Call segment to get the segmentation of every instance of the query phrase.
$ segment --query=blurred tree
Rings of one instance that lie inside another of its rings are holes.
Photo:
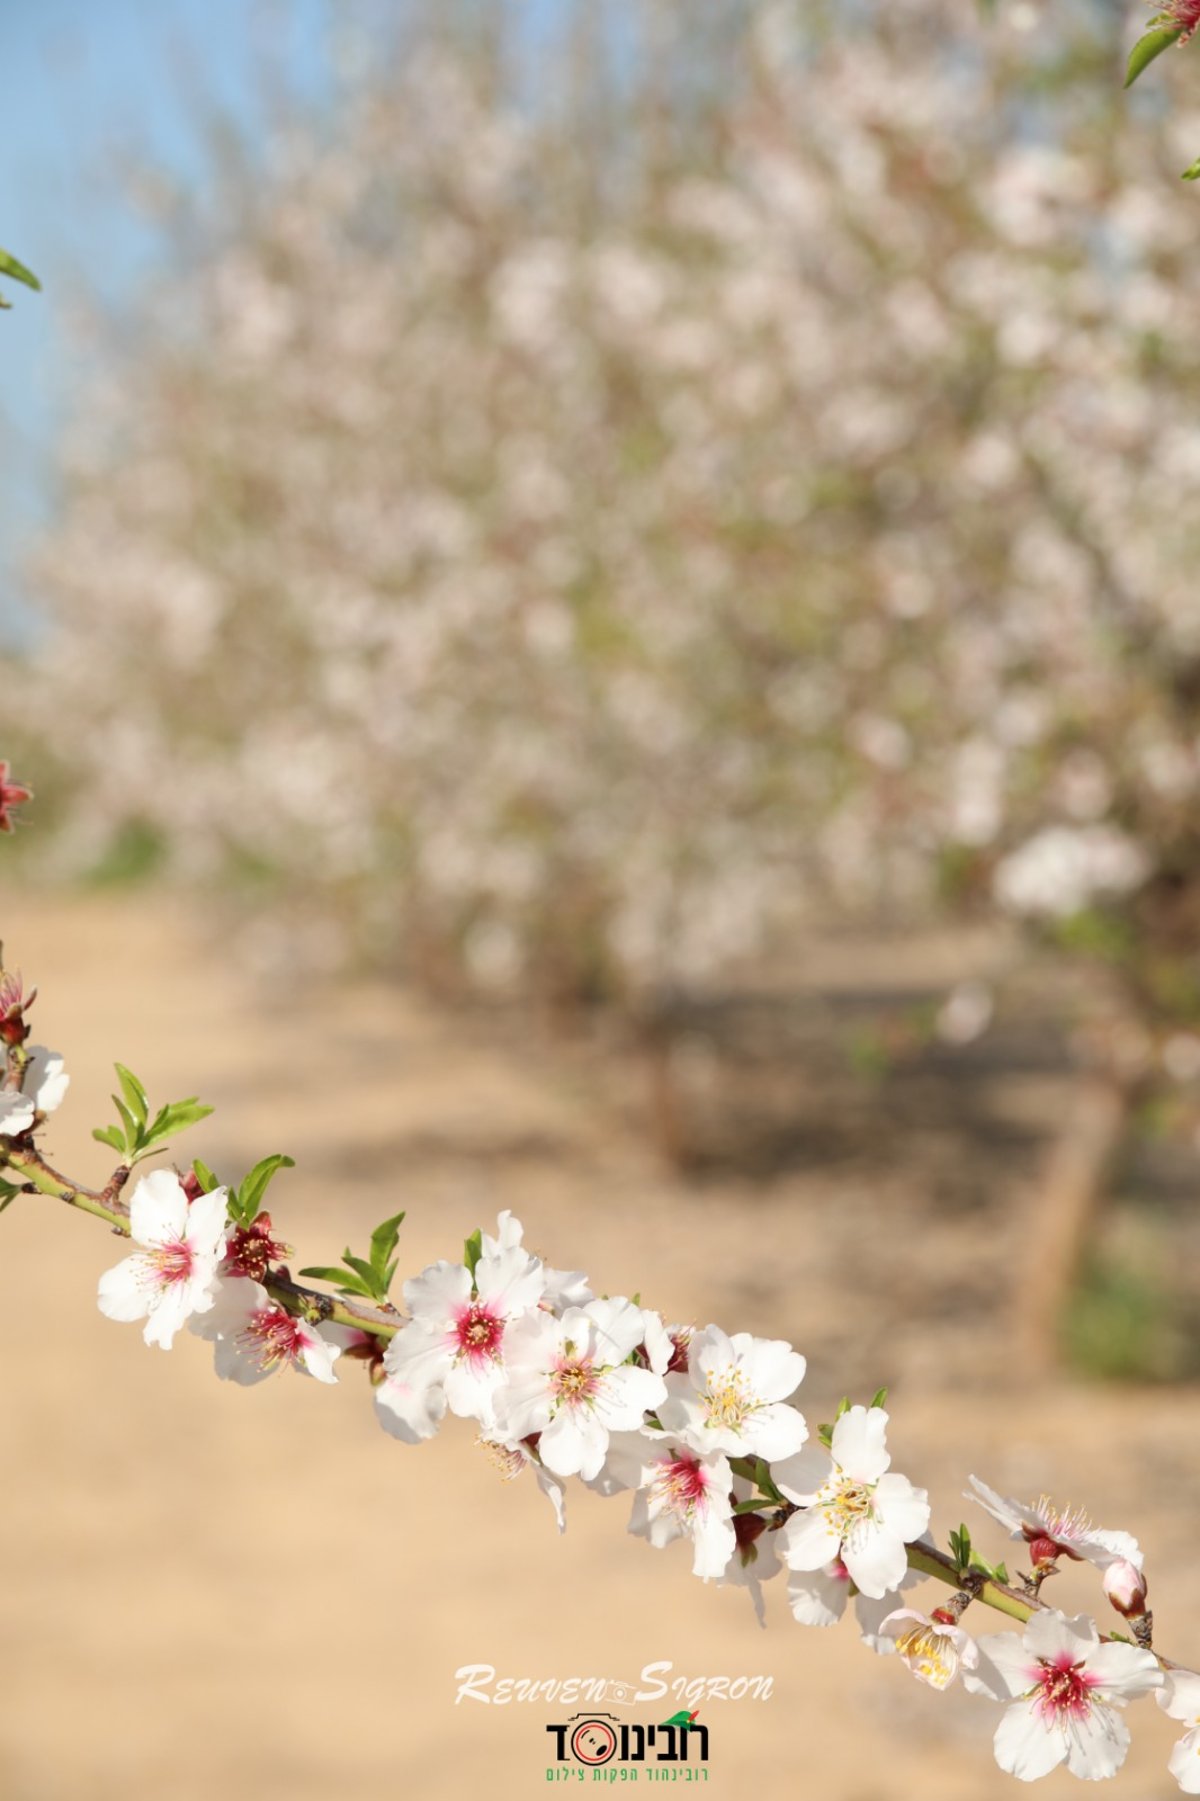
[[[205,209],[178,207],[171,271],[79,417],[38,579],[54,625],[41,657],[69,799],[59,858],[75,868],[161,866],[258,897],[264,935],[299,929],[312,956],[338,941],[443,989],[479,984],[562,1006],[602,1001],[623,1011],[664,1063],[686,999],[784,947],[812,920],[1001,912],[1116,974],[1127,1015],[1096,1051],[1114,1095],[1091,1168],[1110,1153],[1129,1093],[1150,1074],[1200,1080],[1200,826],[1197,347],[1190,312],[1200,247],[1163,177],[1175,161],[1169,120],[1127,117],[1115,79],[1120,23],[1110,9],[1064,5],[1040,34],[1018,6],[987,20],[942,0],[840,9],[749,1],[703,14],[681,4],[576,11],[562,81],[495,4],[435,13],[396,54],[349,57],[335,104],[317,116],[285,107],[261,157],[223,151]]]

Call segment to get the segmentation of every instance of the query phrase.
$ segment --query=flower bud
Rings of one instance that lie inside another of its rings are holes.
[[[36,997],[36,988],[25,993],[20,975],[0,970],[0,1042],[6,1045],[20,1045],[28,1039],[31,1029],[23,1016]]]
[[[1122,1558],[1110,1564],[1105,1570],[1103,1576],[1103,1587],[1106,1595],[1114,1608],[1126,1618],[1136,1618],[1145,1614],[1148,1586],[1144,1574],[1132,1563]]]

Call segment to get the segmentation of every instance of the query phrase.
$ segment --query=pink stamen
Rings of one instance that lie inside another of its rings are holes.
[[[172,1239],[166,1243],[152,1248],[146,1254],[154,1285],[163,1290],[190,1279],[194,1268],[194,1253],[191,1245],[184,1239]]]
[[[673,1511],[690,1518],[695,1511],[706,1507],[711,1477],[697,1459],[684,1452],[661,1462],[659,1474],[654,1478],[653,1487],[658,1498]]]
[[[485,1303],[474,1301],[459,1311],[454,1330],[459,1355],[466,1358],[474,1365],[500,1358],[506,1320]]]
[[[1035,1674],[1034,1707],[1045,1722],[1051,1723],[1065,1715],[1078,1719],[1086,1718],[1091,1708],[1090,1692],[1098,1679],[1087,1672],[1083,1662],[1073,1663],[1067,1653],[1060,1653],[1053,1661],[1040,1659]]]
[[[254,1311],[238,1338],[238,1342],[248,1354],[255,1358],[260,1369],[269,1370],[284,1362],[297,1362],[313,1340],[301,1321],[281,1307],[273,1306]]]
[[[559,1401],[569,1405],[575,1405],[589,1402],[599,1388],[599,1379],[590,1357],[573,1359],[561,1358],[556,1365],[551,1378],[553,1390]]]

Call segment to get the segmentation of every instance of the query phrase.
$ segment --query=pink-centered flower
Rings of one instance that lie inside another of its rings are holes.
[[[0,831],[10,833],[14,830],[15,822],[12,817],[12,810],[32,798],[32,791],[11,778],[9,772],[10,765],[5,761],[0,761]]]
[[[629,1529],[660,1549],[681,1536],[689,1538],[693,1546],[693,1573],[705,1580],[721,1576],[733,1555],[737,1543],[731,1500],[733,1477],[727,1457],[718,1453],[703,1457],[687,1444],[659,1435],[640,1433],[613,1434],[605,1467],[605,1493],[621,1487],[635,1490]]]
[[[538,1308],[545,1288],[543,1264],[515,1244],[480,1257],[473,1274],[465,1265],[440,1261],[404,1284],[404,1296],[413,1318],[393,1338],[384,1355],[384,1370],[416,1394],[440,1388],[451,1413],[476,1419],[488,1429],[495,1425],[495,1398],[504,1380],[507,1338],[512,1324]],[[375,1399],[386,1407],[391,1390],[382,1387]]]
[[[1163,1686],[1155,1693],[1158,1704],[1169,1717],[1184,1724],[1186,1729],[1173,1748],[1167,1767],[1185,1794],[1200,1794],[1200,1674],[1178,1668],[1165,1671]]]
[[[834,1424],[830,1451],[817,1444],[806,1445],[798,1454],[774,1466],[771,1475],[782,1492],[803,1510],[791,1516],[781,1533],[784,1559],[792,1570],[817,1571],[839,1558],[862,1593],[877,1600],[900,1585],[908,1568],[906,1545],[918,1539],[929,1527],[930,1509],[926,1491],[915,1488],[906,1476],[889,1472],[891,1458],[886,1448],[887,1413],[881,1408],[856,1406],[843,1413]]]
[[[251,1386],[286,1366],[330,1385],[337,1380],[332,1367],[344,1347],[331,1336],[338,1328],[322,1329],[287,1312],[256,1280],[235,1276],[222,1277],[212,1307],[193,1322],[191,1329],[199,1336],[214,1343],[214,1368],[219,1378]]]
[[[105,1316],[122,1322],[145,1318],[144,1341],[169,1350],[177,1331],[192,1314],[206,1312],[213,1308],[227,1224],[227,1190],[222,1187],[201,1196],[190,1205],[179,1179],[172,1171],[158,1170],[138,1181],[130,1201],[130,1233],[139,1250],[105,1273],[99,1282],[98,1305]]]
[[[1044,1495],[1034,1504],[1001,1496],[972,1474],[970,1491],[964,1491],[965,1498],[975,1501],[1007,1529],[1013,1539],[1026,1541],[1032,1563],[1037,1567],[1055,1562],[1059,1556],[1091,1563],[1102,1570],[1119,1561],[1127,1562],[1140,1572],[1144,1557],[1136,1539],[1127,1532],[1096,1528],[1081,1509],[1059,1509]]]
[[[527,1316],[513,1325],[507,1357],[507,1381],[502,1393],[502,1425],[509,1438],[522,1439],[539,1433],[538,1452],[544,1465],[557,1476],[581,1475],[585,1481],[595,1478],[602,1469],[612,1433],[639,1431],[647,1412],[660,1406],[667,1393],[663,1378],[630,1360],[646,1337],[643,1310],[623,1297],[590,1301],[585,1307],[569,1307],[560,1319],[541,1311]]]
[[[977,1668],[963,1671],[964,1686],[993,1699],[1010,1702],[994,1735],[994,1751],[999,1768],[1023,1780],[1034,1780],[1065,1762],[1073,1775],[1090,1780],[1112,1777],[1125,1759],[1130,1735],[1119,1711],[1129,1701],[1162,1686],[1163,1676],[1153,1653],[1125,1643],[1101,1642],[1094,1622],[1084,1616],[1069,1618],[1050,1608],[1034,1613],[1021,1637],[1008,1632],[979,1639]]]
[[[70,1080],[64,1069],[64,1061],[61,1055],[40,1045],[29,1045],[27,1053],[29,1060],[25,1070],[22,1089],[0,1089],[0,1135],[15,1136],[27,1131],[34,1125],[36,1113],[47,1114],[58,1108],[65,1096]]]
[[[805,1376],[805,1359],[784,1341],[758,1339],[746,1333],[728,1334],[712,1323],[692,1336],[687,1347],[687,1372],[668,1376],[668,1397],[658,1412],[663,1428],[680,1436],[703,1456],[715,1453],[761,1456],[771,1463],[797,1452],[808,1434],[804,1416],[787,1402]]]

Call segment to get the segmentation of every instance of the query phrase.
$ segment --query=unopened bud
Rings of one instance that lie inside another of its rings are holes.
[[[1103,1586],[1105,1594],[1115,1609],[1127,1618],[1136,1618],[1145,1614],[1148,1585],[1144,1574],[1131,1562],[1122,1559],[1114,1562],[1105,1569],[1103,1576]]]

